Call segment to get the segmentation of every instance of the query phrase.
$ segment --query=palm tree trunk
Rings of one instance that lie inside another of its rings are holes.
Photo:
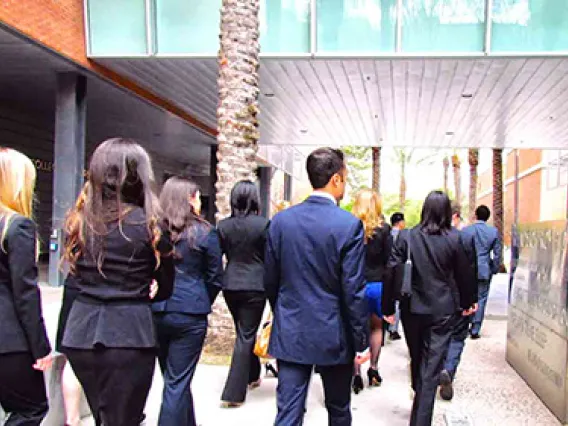
[[[400,164],[401,168],[400,180],[399,197],[399,203],[400,211],[404,213],[406,201],[406,184],[405,171],[406,161],[402,161]]]
[[[255,180],[256,158],[259,136],[257,115],[258,111],[259,77],[259,0],[223,0],[221,12],[219,64],[218,90],[219,96],[217,113],[218,123],[218,158],[216,192],[217,220],[226,217],[230,214],[230,193],[234,184],[243,179]]]
[[[479,149],[468,149],[468,160],[470,168],[469,193],[469,219],[471,220],[474,216],[476,207],[477,199],[477,190],[478,176],[477,169],[479,162]]]
[[[445,156],[443,160],[444,174],[444,176],[443,189],[446,194],[448,193],[448,184],[449,160],[447,156]]]
[[[454,200],[457,204],[461,204],[461,162],[457,154],[453,154],[452,157],[452,162],[454,182],[455,191],[455,195]]]
[[[380,179],[381,157],[381,147],[373,147],[372,150],[372,189],[376,191],[380,194],[381,193],[380,188]]]
[[[494,225],[497,229],[500,240],[503,241],[504,232],[503,213],[503,178],[502,149],[493,149],[493,191],[493,209]],[[501,253],[501,259],[503,254]]]

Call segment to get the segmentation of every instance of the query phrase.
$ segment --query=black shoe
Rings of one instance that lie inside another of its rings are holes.
[[[367,373],[369,381],[369,385],[370,387],[379,386],[381,385],[383,380],[378,371],[370,367]]]
[[[276,378],[278,378],[278,372],[274,366],[272,364],[268,363],[265,366],[266,372],[267,374],[270,373]]]
[[[399,340],[401,339],[401,335],[396,331],[390,333],[390,340],[394,341]]]
[[[480,334],[478,333],[471,333],[470,336],[472,340],[476,340],[480,338]]]
[[[353,377],[352,388],[354,393],[357,394],[364,389],[363,381],[361,376],[360,375],[356,375]]]
[[[454,394],[452,380],[451,376],[447,370],[442,370],[440,377],[440,395],[443,400],[448,401],[452,400]]]

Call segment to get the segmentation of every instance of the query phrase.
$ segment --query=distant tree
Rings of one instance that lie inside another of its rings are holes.
[[[372,150],[370,147],[346,146],[341,148],[345,155],[348,172],[347,184],[349,193],[355,194],[361,189],[369,186],[369,178],[372,167]]]
[[[400,170],[399,199],[399,207],[400,211],[404,212],[406,207],[406,194],[407,190],[406,173],[407,166],[412,165],[418,165],[426,163],[432,163],[433,161],[440,153],[436,150],[428,150],[424,155],[417,155],[418,150],[403,148],[394,148],[394,158],[399,166]]]

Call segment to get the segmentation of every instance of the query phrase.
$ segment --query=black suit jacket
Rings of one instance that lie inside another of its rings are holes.
[[[222,251],[228,261],[223,280],[223,289],[233,291],[264,291],[263,281],[264,265],[264,258],[267,230],[270,222],[266,218],[256,215],[251,215],[244,217],[232,217],[221,221],[218,225],[218,230]]]
[[[38,273],[36,261],[36,226],[31,220],[20,216],[13,216],[9,221],[8,229],[5,233],[6,219],[0,220],[0,235],[5,235],[0,253],[0,353],[31,352],[34,359],[42,358],[50,353],[51,349],[48,339],[42,315],[40,294],[37,282]]]
[[[77,262],[75,276],[67,279],[65,284],[78,290],[78,295],[72,306],[66,324],[62,343],[63,347],[78,349],[91,349],[98,345],[113,348],[148,348],[157,346],[149,296],[149,288],[153,279],[158,280],[159,288],[155,301],[167,299],[172,295],[174,276],[174,264],[170,239],[168,233],[163,233],[158,249],[162,255],[159,267],[156,269],[156,259],[145,220],[145,212],[140,208],[135,208],[123,220],[121,229],[116,222],[108,224],[108,232],[104,237],[104,257],[102,263],[102,274],[97,265],[97,259],[88,252],[82,254]]]
[[[475,301],[473,287],[475,272],[466,248],[471,246],[469,242],[463,240],[460,232],[454,229],[440,235],[428,235],[418,226],[409,231],[402,231],[393,248],[388,266],[391,271],[384,293],[384,315],[390,315],[394,313],[394,300],[399,296],[402,280],[403,266],[407,259],[408,248],[410,243],[410,255],[413,263],[412,280],[412,294],[410,302],[410,308],[412,313],[440,316],[451,315],[460,310],[470,308]]]

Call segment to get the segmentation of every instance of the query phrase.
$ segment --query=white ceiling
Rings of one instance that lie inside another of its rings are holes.
[[[365,145],[439,147],[454,147],[559,148],[568,147],[568,58],[468,58],[345,59],[339,60],[311,59],[282,59],[262,58],[261,63],[261,145]],[[125,59],[96,59],[103,64],[136,81],[158,95],[170,100],[211,127],[216,126],[217,84],[217,59],[157,58]]]

